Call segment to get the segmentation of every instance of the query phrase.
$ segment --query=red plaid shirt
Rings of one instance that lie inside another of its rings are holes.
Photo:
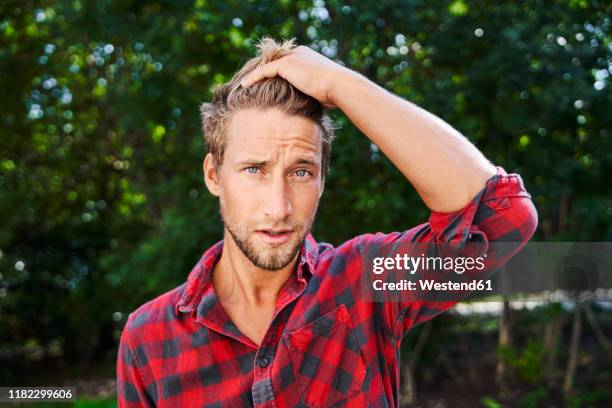
[[[145,304],[130,314],[121,338],[117,364],[119,406],[206,407],[397,407],[400,381],[399,349],[402,338],[408,330],[452,307],[457,301],[367,302],[360,297],[360,277],[365,251],[396,241],[444,243],[469,241],[475,233],[489,241],[521,242],[513,253],[503,254],[489,261],[498,265],[506,261],[531,238],[537,224],[536,211],[519,175],[506,173],[500,166],[497,173],[465,208],[452,213],[431,213],[430,221],[402,233],[368,234],[356,237],[336,248],[326,243],[317,243],[310,234],[302,246],[296,270],[280,291],[271,323],[259,346],[238,330],[221,306],[211,282],[211,273],[224,248],[222,241],[207,250],[189,275],[185,283]]]

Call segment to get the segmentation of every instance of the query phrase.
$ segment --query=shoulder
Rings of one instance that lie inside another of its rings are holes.
[[[361,260],[361,249],[363,236],[357,236],[346,241],[336,246],[326,242],[318,242],[317,246],[318,252],[316,264],[316,270],[315,275],[321,275],[321,278],[328,278],[338,275],[343,275],[353,270],[359,269],[359,264]]]
[[[375,234],[363,234],[352,238],[336,246],[326,242],[317,242],[318,251],[317,262],[319,265],[341,260],[345,260],[348,258],[352,258],[361,254],[363,248],[363,244],[372,238]]]
[[[173,324],[178,318],[176,314],[176,306],[183,292],[186,282],[176,287],[141,305],[129,315],[123,331],[123,337],[133,344],[138,343],[140,339],[145,339],[155,332],[163,331]]]
[[[366,257],[372,252],[376,253],[381,251],[388,245],[396,243],[400,240],[408,240],[413,241],[429,229],[429,225],[426,222],[404,231],[382,232],[368,232],[354,237],[342,243],[336,247],[325,242],[319,243],[319,254],[320,260],[328,260],[335,257],[357,256]]]

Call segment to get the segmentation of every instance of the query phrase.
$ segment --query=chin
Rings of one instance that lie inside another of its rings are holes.
[[[254,247],[258,261],[253,263],[262,267],[265,265],[269,267],[263,269],[274,270],[279,270],[283,268],[291,262],[299,251],[302,240],[298,241],[295,240],[279,245],[272,246],[267,243],[259,245],[255,245]],[[272,264],[275,267],[269,268]],[[284,262],[279,262],[281,260]]]

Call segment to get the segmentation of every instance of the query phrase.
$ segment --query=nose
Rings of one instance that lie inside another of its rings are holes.
[[[275,222],[285,220],[291,215],[293,211],[290,194],[290,187],[284,177],[276,176],[272,178],[270,187],[267,198],[265,197],[266,202],[265,213],[266,217],[267,217]]]

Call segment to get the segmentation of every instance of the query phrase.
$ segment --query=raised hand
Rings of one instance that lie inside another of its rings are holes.
[[[279,76],[285,79],[302,92],[313,97],[323,104],[325,108],[332,109],[337,107],[333,93],[334,85],[340,78],[344,74],[350,73],[351,71],[309,48],[305,46],[298,46],[287,55],[279,59],[272,61],[257,68],[252,72],[245,76],[241,82],[241,86],[245,88],[263,79]]]

